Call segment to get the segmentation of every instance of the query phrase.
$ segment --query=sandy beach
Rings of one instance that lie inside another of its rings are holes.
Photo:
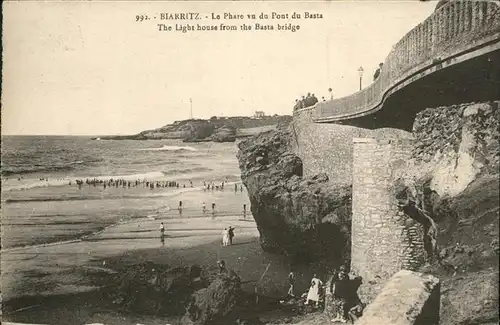
[[[286,276],[289,266],[286,258],[263,253],[259,245],[257,229],[253,220],[245,220],[238,216],[209,217],[149,219],[135,220],[114,225],[97,234],[88,237],[84,240],[36,247],[7,249],[3,254],[4,285],[3,292],[5,302],[4,313],[5,320],[58,324],[83,324],[97,322],[108,324],[137,324],[138,318],[145,324],[163,324],[164,319],[153,317],[124,315],[107,310],[105,306],[94,303],[98,294],[94,291],[104,282],[109,275],[130,265],[146,261],[173,266],[183,266],[198,264],[206,270],[216,271],[216,261],[222,259],[226,261],[229,268],[234,270],[243,279],[243,289],[248,292],[254,292],[256,286],[260,294],[270,296],[281,297],[286,290]],[[222,247],[220,241],[220,230],[229,225],[236,228],[233,246]],[[160,240],[158,226],[161,219],[165,223],[167,236],[163,244]],[[299,278],[299,287],[306,288],[309,277],[306,267]],[[259,283],[259,279],[270,262],[269,270]]]
[[[289,264],[285,257],[264,253],[260,247],[258,231],[250,211],[250,203],[245,189],[241,184],[236,156],[237,147],[233,144],[193,143],[188,147],[175,141],[91,141],[79,137],[17,138],[8,138],[10,151],[3,155],[11,169],[19,172],[18,176],[10,176],[2,178],[2,280],[3,320],[39,324],[166,324],[161,318],[127,314],[103,303],[98,289],[106,286],[106,281],[116,273],[130,265],[148,261],[173,267],[198,264],[207,272],[215,271],[217,259],[225,259],[228,268],[235,270],[242,279],[245,291],[278,298],[285,293]],[[105,187],[101,184],[84,184],[80,189],[75,183],[75,179],[102,179],[147,180],[157,182],[177,181],[180,186],[148,188],[143,182],[131,186]],[[221,248],[221,234],[224,227],[235,227],[234,246]],[[298,285],[306,288],[311,276],[304,266],[304,275],[298,277]],[[220,185],[223,179],[226,183],[223,190],[203,189],[204,182]],[[167,236],[164,241],[160,240],[159,222],[164,222]],[[182,211],[177,210],[180,201],[182,201]],[[269,264],[268,272],[260,279]],[[246,215],[242,210],[246,204]]]
[[[190,189],[176,195],[165,196],[164,208],[141,217],[131,218],[106,226],[102,230],[88,234],[79,239],[24,247],[14,247],[3,250],[2,257],[4,320],[51,324],[89,324],[97,321],[106,324],[138,324],[137,316],[120,314],[94,302],[99,301],[96,290],[102,286],[110,275],[130,265],[148,261],[175,267],[197,264],[208,272],[216,270],[216,261],[222,259],[242,278],[244,291],[254,292],[257,287],[259,294],[277,298],[282,297],[286,290],[289,263],[285,257],[264,253],[260,247],[256,225],[249,211],[244,215],[242,209],[243,204],[247,202],[246,194],[229,190],[209,192],[198,189]],[[221,247],[221,230],[229,226],[236,228],[233,246]],[[298,289],[305,290],[310,279],[310,270],[305,267],[298,271]],[[142,324],[165,324],[161,318],[138,316]],[[163,242],[160,238],[159,226],[161,221],[165,224],[167,236]],[[175,207],[180,197],[184,208],[181,213]],[[33,236],[47,236],[51,234],[43,233],[33,233]],[[206,202],[207,207],[204,213],[200,202]],[[211,202],[216,203],[216,209],[212,213]],[[259,280],[269,264],[269,268],[264,277]]]

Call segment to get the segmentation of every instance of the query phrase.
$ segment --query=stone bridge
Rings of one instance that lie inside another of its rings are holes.
[[[395,45],[387,57],[379,77],[369,86],[351,95],[319,103],[312,107],[298,110],[295,115],[307,110],[311,111],[312,119],[315,123],[338,123],[372,129],[390,127],[410,131],[415,115],[424,108],[450,105],[468,102],[494,100],[500,97],[500,1],[454,0],[440,7],[424,21],[409,32]]]
[[[416,114],[429,107],[450,106],[463,103],[494,101],[500,99],[500,1],[455,0],[442,5],[424,21],[408,33],[395,45],[385,61],[380,75],[370,86],[349,96],[319,103],[314,106],[295,111],[291,128],[294,139],[292,143],[295,153],[302,159],[305,177],[326,172],[333,183],[352,183],[351,270],[364,279],[358,294],[364,302],[372,302],[391,277],[401,269],[416,271],[431,257],[425,246],[426,230],[422,223],[416,222],[399,207],[392,184],[407,170],[411,155],[412,141],[406,131],[411,131]]]

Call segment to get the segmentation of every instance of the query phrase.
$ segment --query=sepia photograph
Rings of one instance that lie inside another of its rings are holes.
[[[499,325],[500,0],[343,0],[261,1],[7,0],[2,3],[0,324],[13,325],[479,325]]]

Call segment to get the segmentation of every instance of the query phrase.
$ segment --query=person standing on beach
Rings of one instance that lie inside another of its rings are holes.
[[[244,186],[240,185],[240,192],[243,192],[243,187]]]
[[[225,229],[222,232],[222,246],[225,247],[229,245],[229,233],[227,228],[223,228]]]
[[[234,232],[234,228],[233,228],[230,226],[228,230],[229,245],[232,245],[233,243]]]
[[[182,201],[179,201],[178,209],[181,210],[182,210]]]
[[[246,219],[246,204],[243,204],[243,218]]]
[[[215,205],[216,207],[215,203],[212,203],[212,212],[215,212]]]
[[[237,192],[237,188],[238,190],[237,185],[237,184],[234,184],[234,191]]]
[[[162,239],[164,237],[165,227],[163,222],[161,222],[160,227],[160,235]]]
[[[295,297],[294,293],[295,277],[295,273],[291,270],[288,276],[289,288],[288,293],[287,293],[289,297]]]
[[[204,213],[205,215],[206,209],[206,205],[204,201],[202,204],[203,215]]]

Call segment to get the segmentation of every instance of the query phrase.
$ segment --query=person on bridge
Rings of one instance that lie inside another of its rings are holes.
[[[379,63],[379,68],[377,68],[374,74],[373,79],[374,80],[376,80],[379,76],[381,72],[383,65],[383,63]]]
[[[295,100],[294,110],[296,110],[300,109],[300,103],[298,99]]]
[[[316,104],[317,102],[318,104],[318,100],[316,96],[314,95],[316,94],[312,94],[310,100],[310,105],[308,106],[312,106]]]

